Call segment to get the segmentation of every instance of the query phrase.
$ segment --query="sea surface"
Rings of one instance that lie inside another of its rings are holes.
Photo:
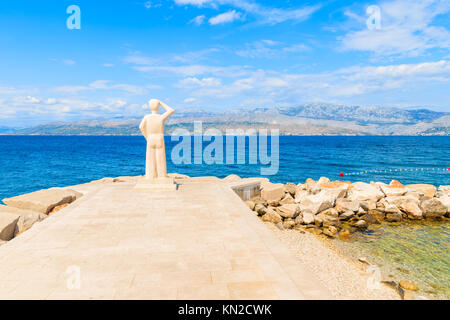
[[[275,174],[267,177],[273,182],[287,182],[302,183],[308,178],[317,179],[324,175],[332,180],[359,181],[379,181],[388,183],[395,178],[404,184],[423,183],[437,185],[450,185],[450,137],[302,137],[288,136],[279,138],[278,152],[270,154],[271,144],[267,147],[272,165],[279,163]],[[106,177],[144,175],[146,141],[142,136],[0,136],[0,199],[51,187],[75,185]],[[432,224],[393,225],[386,224],[375,226],[368,232],[356,234],[353,242],[343,244],[350,255],[367,255],[373,257],[383,270],[399,280],[405,279],[418,283],[422,294],[450,299],[450,233],[448,224]],[[242,177],[252,177],[261,176],[261,168],[268,168],[269,164],[261,164],[259,152],[250,152],[258,158],[258,164],[249,164],[249,145],[245,150],[246,164],[226,163],[205,164],[199,156],[212,142],[204,141],[202,146],[191,144],[191,156],[186,153],[191,163],[177,164],[173,162],[172,149],[179,143],[166,136],[168,171],[195,176],[215,176],[222,178],[230,174],[236,174]],[[212,155],[225,162],[226,146],[217,149]],[[202,163],[195,165],[194,160]],[[262,155],[268,154],[262,149]]]

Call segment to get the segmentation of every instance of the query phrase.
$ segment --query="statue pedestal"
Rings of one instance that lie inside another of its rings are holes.
[[[174,179],[170,177],[165,177],[167,178],[149,179],[145,178],[141,180],[136,184],[135,189],[143,190],[156,191],[173,191],[177,190],[177,184],[176,184]]]

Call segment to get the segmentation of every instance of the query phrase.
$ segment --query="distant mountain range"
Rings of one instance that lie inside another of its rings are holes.
[[[281,135],[450,135],[450,112],[436,112],[425,108],[409,109],[390,108],[371,106],[349,106],[321,103],[312,103],[288,108],[267,108],[239,109],[222,112],[215,112],[199,110],[194,110],[187,112],[178,112],[167,122],[167,133],[170,134],[174,129],[183,128],[193,132],[194,121],[203,121],[203,130],[210,128],[220,129],[224,134],[226,129],[279,129]],[[24,129],[12,130],[8,128],[0,128],[0,134],[25,135],[140,135],[138,127],[140,119],[112,119],[110,120],[89,120],[73,122],[55,122]]]

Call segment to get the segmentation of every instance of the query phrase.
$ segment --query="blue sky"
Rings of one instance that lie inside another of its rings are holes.
[[[0,1],[0,126],[23,127],[51,121],[141,116],[148,111],[142,107],[151,98],[159,98],[178,110],[202,109],[221,110],[240,108],[291,106],[311,102],[323,102],[358,105],[373,105],[403,107],[428,106],[435,110],[450,111],[450,0],[333,1],[259,0],[136,0],[30,1]],[[66,22],[70,15],[65,10],[71,5],[78,5],[81,11],[81,29],[68,30]],[[367,12],[369,5],[379,9],[379,28],[373,28],[373,11]]]

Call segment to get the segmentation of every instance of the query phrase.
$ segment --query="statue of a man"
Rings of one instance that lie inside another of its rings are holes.
[[[164,139],[164,122],[173,114],[175,110],[159,100],[153,99],[148,102],[152,113],[144,117],[139,126],[140,130],[146,139],[147,141],[146,166],[146,174],[145,176],[146,180],[150,180],[156,183],[166,183],[170,180],[167,174],[166,159]],[[160,104],[166,111],[164,114],[158,114]]]

